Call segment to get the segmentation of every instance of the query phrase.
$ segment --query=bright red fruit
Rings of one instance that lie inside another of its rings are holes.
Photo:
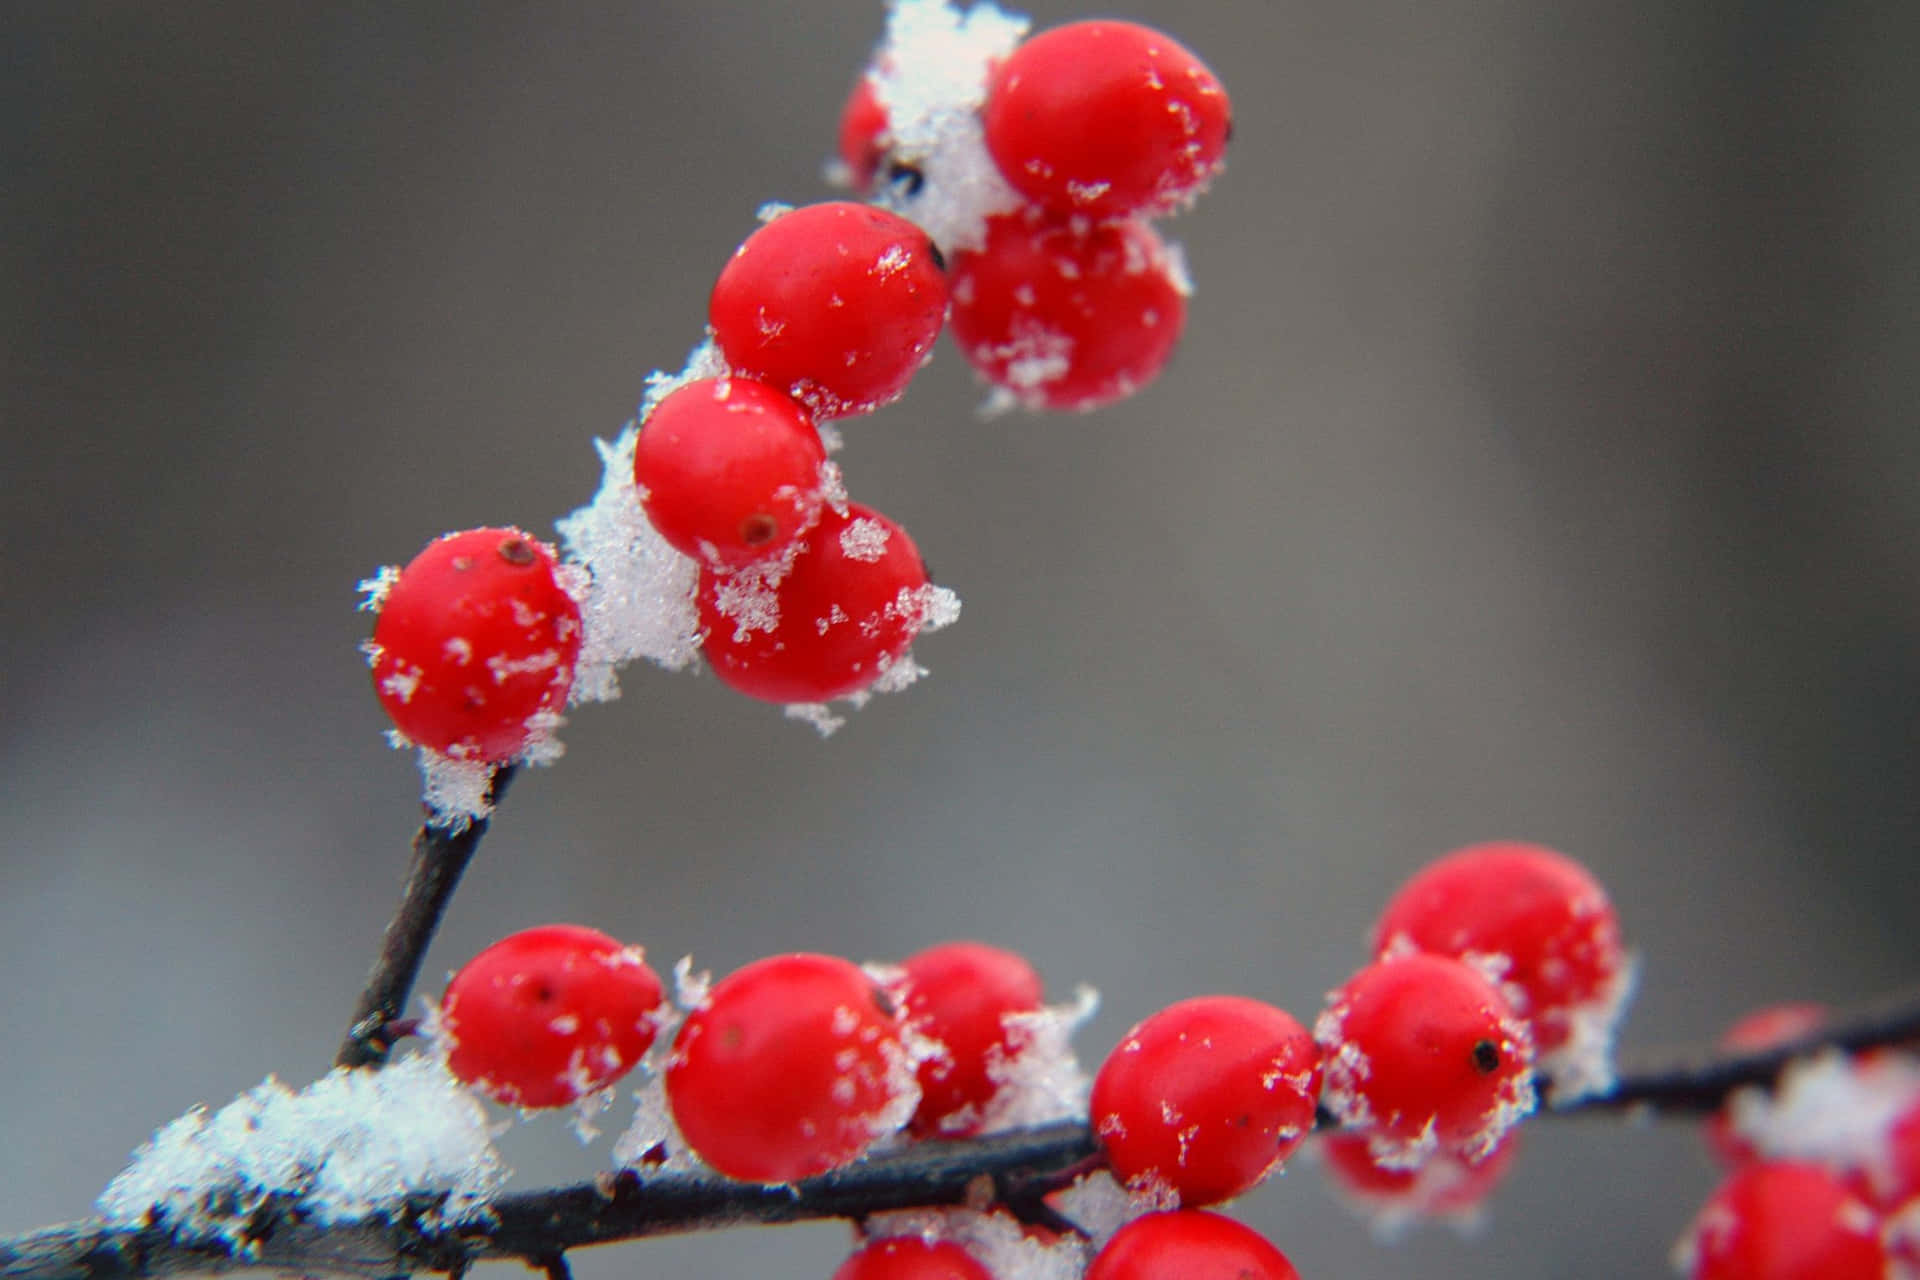
[[[709,300],[709,323],[731,370],[787,391],[821,419],[866,412],[899,396],[934,346],[946,315],[948,292],[938,253],[923,230],[897,215],[861,204],[830,202],[790,210],[757,229],[739,248],[721,272]]]
[[[872,74],[862,74],[855,83],[843,107],[838,129],[837,152],[848,183],[855,192],[865,194],[871,190],[886,152],[885,136],[889,126],[888,116],[879,100]]]
[[[1767,1007],[1746,1016],[1734,1023],[1719,1040],[1719,1048],[1730,1051],[1760,1050],[1783,1044],[1812,1033],[1826,1020],[1827,1012],[1823,1006],[1809,1003],[1795,1003]],[[1734,1168],[1760,1157],[1751,1142],[1733,1129],[1729,1112],[1724,1108],[1707,1118],[1702,1132],[1710,1148],[1725,1167]]]
[[[1373,1157],[1368,1137],[1361,1133],[1329,1132],[1316,1139],[1323,1167],[1343,1197],[1381,1230],[1391,1233],[1420,1220],[1445,1219],[1468,1225],[1477,1222],[1484,1203],[1510,1169],[1518,1147],[1518,1129],[1509,1132],[1487,1156],[1477,1162],[1438,1152],[1413,1169],[1381,1167]]]
[[[905,532],[885,516],[856,503],[843,514],[828,509],[800,542],[790,565],[725,573],[703,569],[696,596],[705,654],[712,669],[728,685],[750,696],[778,703],[822,702],[866,689],[904,655],[928,617],[928,583],[918,551]]]
[[[1286,1257],[1260,1234],[1232,1219],[1206,1211],[1185,1210],[1144,1215],[1121,1228],[1089,1266],[1085,1280],[1299,1280],[1298,1272]]]
[[[1315,1037],[1325,1054],[1321,1103],[1343,1127],[1367,1134],[1374,1161],[1387,1168],[1413,1168],[1440,1150],[1472,1160],[1484,1158],[1514,1125],[1533,1109],[1532,1048],[1527,1028],[1497,988],[1461,960],[1421,953],[1402,953],[1367,966],[1333,994],[1315,1026]]]
[[[1561,1065],[1550,1056],[1564,1047],[1572,1053],[1605,1053],[1613,1020],[1622,1005],[1626,960],[1616,912],[1603,888],[1581,864],[1549,849],[1526,843],[1500,842],[1469,846],[1440,858],[1420,871],[1394,896],[1373,929],[1375,957],[1406,947],[1472,961],[1498,978],[1517,1012],[1530,1022],[1542,1070],[1552,1076]]]
[[[1733,1173],[1712,1195],[1675,1253],[1691,1280],[1884,1280],[1888,1268],[1877,1216],[1833,1173],[1815,1164],[1755,1162]]]
[[[826,461],[825,449],[806,411],[785,394],[746,378],[724,377],[693,381],[664,397],[644,422],[636,443],[635,478],[647,517],[664,539],[679,552],[712,566],[739,566],[775,557],[818,519],[823,505],[822,468]]]
[[[922,1096],[911,1126],[916,1135],[959,1137],[979,1132],[984,1110],[998,1088],[989,1070],[992,1063],[1004,1059],[1009,1050],[1005,1016],[1039,1009],[1044,992],[1040,978],[1022,956],[981,943],[958,941],[928,948],[902,961],[904,1016],[916,1029],[942,1046],[944,1051],[919,1063],[918,1075]]]
[[[1209,995],[1176,1003],[1133,1027],[1102,1065],[1091,1090],[1091,1121],[1116,1177],[1133,1188],[1173,1190],[1183,1206],[1207,1205],[1235,1197],[1267,1178],[1311,1133],[1320,1081],[1319,1051],[1305,1029],[1284,1011],[1248,998]]]
[[[1166,246],[1147,224],[1133,220],[1089,226],[1047,220],[1021,211],[991,219],[982,250],[956,254],[952,272],[953,332],[957,345],[977,373],[1030,409],[1090,410],[1131,395],[1151,381],[1169,360],[1183,329],[1186,309],[1184,276]]]
[[[399,732],[413,743],[459,759],[498,762],[517,757],[566,704],[581,643],[580,607],[556,580],[554,551],[517,528],[483,528],[446,535],[430,544],[403,569],[384,596],[369,648],[376,694]]]
[[[833,1280],[994,1280],[990,1272],[962,1248],[950,1242],[930,1242],[914,1237],[896,1237],[870,1243],[852,1256],[834,1273]]]
[[[986,145],[1005,178],[1027,198],[1052,210],[1108,218],[1133,212],[1164,213],[1190,202],[1222,167],[1230,128],[1230,103],[1224,88],[1197,56],[1160,31],[1121,21],[1085,21],[1050,30],[1023,42],[991,75],[984,113]]]
[[[645,964],[643,950],[584,926],[557,924],[524,930],[489,946],[452,977],[442,1002],[440,1018],[451,1073],[499,1102],[529,1108],[558,1107],[608,1086],[637,1064],[654,1041],[662,1013],[663,988],[657,975]]]
[[[893,998],[855,964],[835,957],[802,953],[770,957],[744,967],[716,984],[704,1004],[689,1014],[676,1039],[665,1077],[667,1099],[680,1131],[695,1153],[727,1178],[760,1183],[792,1183],[857,1160],[876,1137],[903,1124],[916,1098],[901,1043],[898,1013]]]

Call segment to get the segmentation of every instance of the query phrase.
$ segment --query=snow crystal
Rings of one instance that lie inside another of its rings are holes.
[[[379,1070],[337,1070],[297,1094],[272,1077],[213,1113],[199,1107],[161,1128],[102,1193],[96,1208],[109,1227],[134,1228],[162,1221],[240,1244],[251,1215],[270,1198],[289,1199],[300,1211],[322,1224],[398,1213],[414,1195],[444,1195],[438,1215],[448,1222],[463,1222],[480,1214],[507,1176],[490,1142],[487,1118],[479,1102],[432,1055],[410,1055]]]
[[[920,225],[943,250],[977,249],[984,244],[986,218],[1020,207],[1020,198],[1001,176],[986,148],[980,115],[991,65],[1009,54],[1029,29],[1028,20],[983,2],[963,11],[941,0],[893,0],[884,39],[874,56],[871,81],[888,121],[889,162],[918,174],[921,181],[889,186],[882,202]]]
[[[1075,1180],[1069,1187],[1049,1198],[1049,1202],[1066,1218],[1087,1232],[1096,1251],[1104,1246],[1121,1227],[1144,1214],[1178,1208],[1178,1198],[1164,1182],[1132,1189],[1121,1185],[1108,1170],[1099,1170]]]
[[[377,613],[382,609],[388,596],[401,574],[400,566],[387,565],[379,568],[374,575],[357,583],[355,589],[364,596],[357,607],[359,611]]]
[[[704,1167],[679,1132],[667,1100],[663,1075],[650,1073],[641,1089],[634,1094],[637,1105],[634,1119],[613,1144],[612,1158],[617,1168],[658,1169],[673,1172],[691,1172]]]
[[[1093,987],[1083,984],[1077,987],[1072,1003],[1005,1015],[1006,1050],[997,1045],[988,1051],[987,1075],[998,1087],[984,1109],[983,1132],[991,1133],[1081,1118],[1087,1114],[1090,1083],[1071,1047],[1071,1036],[1097,1012],[1100,997]]]
[[[1089,1259],[1087,1244],[1072,1234],[1054,1240],[1028,1235],[1021,1224],[1007,1214],[957,1208],[953,1209],[912,1209],[874,1215],[864,1220],[861,1228],[869,1239],[915,1237],[929,1243],[948,1242],[958,1245],[996,1277],[1005,1280],[1079,1280]]]
[[[423,800],[435,824],[461,829],[472,821],[489,816],[492,810],[489,795],[494,775],[494,765],[481,761],[457,759],[422,747],[418,749],[418,761],[423,779]]]
[[[887,524],[877,519],[862,516],[851,521],[841,531],[839,539],[842,552],[849,559],[864,563],[875,563],[884,557],[891,536]]]
[[[668,545],[645,518],[632,477],[638,427],[631,422],[613,442],[595,441],[603,463],[603,482],[593,501],[556,523],[568,558],[591,574],[581,608],[584,636],[572,692],[574,704],[611,700],[619,695],[617,668],[637,658],[647,658],[668,669],[682,669],[698,654],[698,620],[693,598],[698,575],[696,563]],[[650,398],[665,383],[654,383],[649,392]]]
[[[675,965],[672,972],[674,983],[673,1002],[681,1010],[689,1012],[704,1007],[707,1003],[712,989],[712,973],[707,970],[694,971],[691,955],[681,958]],[[663,1040],[669,1039],[663,1030],[658,1037]]]
[[[1639,961],[1637,955],[1628,955],[1618,972],[1590,1002],[1567,1011],[1568,1040],[1552,1051],[1538,1056],[1535,1070],[1548,1081],[1547,1105],[1559,1107],[1611,1088],[1614,1082],[1614,1044],[1617,1030],[1637,984]]]
[[[1797,1062],[1788,1067],[1772,1094],[1755,1088],[1741,1089],[1729,1100],[1733,1128],[1767,1158],[1819,1162],[1834,1167],[1863,1169],[1877,1179],[1884,1175],[1890,1158],[1889,1139],[1894,1121],[1920,1097],[1920,1061],[1890,1053],[1857,1060],[1834,1049]]]
[[[846,724],[846,717],[834,713],[827,703],[810,702],[785,704],[784,711],[786,718],[811,725],[823,739],[830,737]]]

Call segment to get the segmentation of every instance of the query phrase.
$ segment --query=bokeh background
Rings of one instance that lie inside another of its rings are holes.
[[[1846,1002],[1920,977],[1920,376],[1920,81],[1911,74],[1920,7],[1863,2],[1135,2],[1124,15],[1165,25],[1212,62],[1237,104],[1230,173],[1175,224],[1199,287],[1181,357],[1136,401],[1086,418],[975,417],[979,393],[949,348],[896,407],[845,428],[853,492],[906,522],[966,615],[919,650],[935,679],[871,707],[829,742],[703,677],[631,670],[624,701],[577,715],[562,764],[518,783],[428,964],[436,977],[512,928],[579,919],[720,971],[786,948],[892,958],[944,937],[976,936],[1026,951],[1060,994],[1087,980],[1106,996],[1080,1047],[1095,1063],[1134,1019],[1189,993],[1237,990],[1310,1014],[1357,963],[1377,905],[1416,864],[1462,842],[1511,834],[1562,845],[1608,881],[1645,961],[1629,1045],[1701,1041],[1750,1005],[1791,997]],[[597,483],[592,441],[628,419],[649,368],[675,368],[698,335],[708,283],[763,201],[817,199],[840,101],[882,22],[878,3],[372,4],[12,2],[0,27],[0,367],[4,367],[0,673],[0,1233],[76,1216],[157,1122],[278,1073],[299,1084],[325,1069],[393,898],[417,809],[412,761],[385,748],[357,645],[354,581],[448,528],[513,521],[544,532]],[[1303,1165],[1243,1205],[1310,1277],[1653,1276],[1713,1175],[1689,1128],[1542,1122],[1479,1239],[1436,1231],[1381,1249]],[[580,1255],[583,1276],[828,1276],[846,1236],[828,1225],[639,1244]],[[522,1187],[580,1178],[605,1163],[549,1120],[506,1139]],[[1088,13],[1047,0],[1045,25]]]

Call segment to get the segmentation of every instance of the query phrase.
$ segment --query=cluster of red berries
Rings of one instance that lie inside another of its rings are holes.
[[[1437,1215],[1470,1208],[1511,1158],[1510,1130],[1533,1106],[1534,1047],[1625,970],[1616,923],[1604,896],[1577,863],[1537,846],[1500,844],[1469,847],[1431,864],[1393,898],[1375,931],[1376,959],[1333,994],[1313,1033],[1284,1011],[1250,998],[1211,995],[1178,1002],[1131,1028],[1091,1083],[1090,1122],[1110,1172],[1148,1213],[1115,1234],[1087,1274],[1117,1280],[1164,1275],[1293,1277],[1285,1258],[1249,1229],[1202,1210],[1240,1196],[1278,1169],[1311,1135],[1321,1112],[1340,1128],[1326,1139],[1332,1172],[1377,1202]],[[936,945],[885,971],[814,953],[777,956],[748,965],[672,1010],[637,950],[591,930],[553,925],[513,936],[485,951],[453,977],[439,1015],[451,1070],[499,1101],[525,1107],[558,1106],[607,1087],[639,1062],[662,1031],[674,1031],[661,1073],[665,1100],[685,1147],[727,1178],[788,1184],[847,1164],[893,1133],[924,1140],[970,1136],[1006,1124],[1043,995],[1039,978],[1021,956],[975,942]],[[845,1279],[973,1275],[945,1249],[876,1240],[841,1272]]]
[[[1891,1276],[1920,1275],[1920,1060],[1892,1049],[1849,1057],[1832,1050],[1789,1068],[1772,1094],[1741,1093],[1705,1127],[1708,1144],[1727,1172],[1676,1250],[1676,1262],[1690,1280],[1876,1280]],[[1784,1046],[1818,1033],[1827,1015],[1818,1005],[1782,1005],[1760,1011],[1736,1023],[1720,1042],[1728,1050],[1756,1050]]]
[[[1158,30],[1122,21],[1087,21],[1056,28],[1024,41],[990,69],[979,119],[992,163],[1023,204],[988,220],[981,246],[955,251],[951,270],[952,326],[959,347],[978,374],[1028,408],[1087,410],[1124,398],[1152,380],[1169,360],[1184,326],[1187,287],[1179,261],[1148,221],[1189,205],[1222,166],[1230,129],[1230,102],[1220,82],[1193,53]],[[896,155],[883,87],[885,67],[878,64],[859,79],[843,110],[839,146],[843,170],[858,190],[872,191],[890,162],[912,177],[912,157]]]

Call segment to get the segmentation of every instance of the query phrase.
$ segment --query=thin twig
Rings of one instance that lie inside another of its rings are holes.
[[[428,822],[421,827],[414,840],[411,864],[398,908],[385,931],[381,947],[336,1058],[335,1066],[352,1068],[385,1063],[395,1037],[388,1027],[404,1010],[426,952],[459,881],[488,828],[489,820],[483,816],[458,827]],[[497,805],[504,796],[518,766],[508,764],[495,771],[487,793],[488,804]]]

